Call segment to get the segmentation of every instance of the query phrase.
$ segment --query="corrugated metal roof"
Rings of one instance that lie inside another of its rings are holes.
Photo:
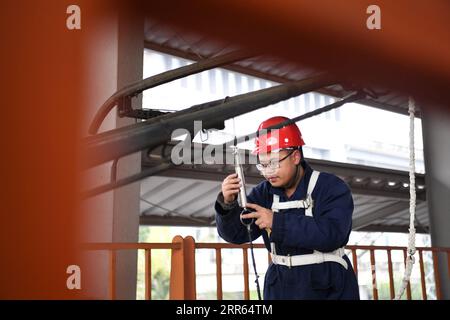
[[[229,52],[238,49],[233,45],[221,42],[183,30],[182,32],[172,27],[146,19],[144,39],[146,47],[151,49],[196,61]],[[236,63],[225,68],[269,80],[281,83],[300,80],[310,77],[318,71],[309,67],[287,62],[275,57],[262,55]],[[388,92],[380,88],[371,88],[379,95],[377,98],[371,97],[359,101],[359,103],[403,114],[407,114],[408,108],[408,97],[394,92]],[[336,97],[341,98],[350,94],[353,90],[349,85],[344,88],[340,85],[334,85],[318,91]],[[420,117],[420,110],[416,113]]]
[[[141,188],[141,224],[150,225],[173,225],[214,226],[214,203],[221,188],[220,181],[211,181],[172,177],[152,176],[142,181]],[[375,196],[361,195],[353,193],[355,208],[353,215],[353,230],[393,231],[408,232],[409,224],[409,202],[402,199],[392,200],[394,199]],[[427,232],[429,227],[427,203],[423,201],[417,205],[416,215],[418,232]],[[255,185],[248,185],[249,189]]]

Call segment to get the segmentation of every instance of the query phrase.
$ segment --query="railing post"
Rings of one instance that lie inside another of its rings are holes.
[[[357,280],[358,278],[358,264],[356,248],[354,248],[350,250],[352,250],[352,253],[353,267],[356,277]]]
[[[217,292],[217,300],[222,300],[223,298],[222,279],[222,263],[221,248],[216,248],[216,272]]]
[[[420,268],[421,282],[422,296],[423,300],[427,300],[426,286],[425,277],[424,264],[423,257],[423,253],[421,249],[418,249],[419,257]]]
[[[388,264],[389,280],[390,295],[390,299],[394,299],[395,297],[395,291],[393,274],[393,270],[391,253],[391,249],[387,249]]]
[[[248,253],[247,248],[243,248],[243,263],[244,283],[244,300],[250,300],[249,281],[249,276],[248,257]]]
[[[145,298],[147,300],[151,300],[152,286],[152,280],[151,273],[152,275],[151,266],[151,249],[145,249]]]
[[[170,294],[170,299],[173,300],[186,300],[184,299],[192,300],[196,299],[196,285],[195,262],[195,241],[190,235],[184,239],[180,236],[175,236],[172,241],[172,243],[180,243],[180,249],[173,249],[171,257]]]
[[[116,250],[112,249],[109,252],[109,296],[110,300],[115,300],[116,298]]]
[[[372,282],[373,296],[374,300],[378,300],[378,293],[376,277],[376,266],[374,250],[372,249],[370,249],[370,258],[371,264],[372,278]]]
[[[448,249],[446,250],[445,251],[447,255],[447,262],[448,276],[450,279],[450,250]]]
[[[185,283],[184,287],[185,291],[185,295],[184,298],[190,300],[196,300],[196,282],[195,259],[195,240],[191,235],[183,239],[184,245],[184,266],[185,264],[184,273],[185,273],[184,278]]]
[[[411,283],[412,282],[408,281],[406,289],[407,295],[407,299],[410,300],[412,299],[411,287]],[[405,249],[403,249],[403,254],[405,270],[406,270],[407,262],[407,250]]]
[[[171,259],[170,282],[170,292],[169,294],[170,300],[182,300],[185,298],[184,293],[185,276],[184,267],[184,242],[182,237],[177,235],[172,239],[172,243],[180,243],[180,249],[172,249],[171,254]]]
[[[438,265],[438,256],[437,252],[433,250],[432,252],[433,264],[435,281],[436,297],[437,300],[441,300],[442,298],[440,284],[440,277]]]

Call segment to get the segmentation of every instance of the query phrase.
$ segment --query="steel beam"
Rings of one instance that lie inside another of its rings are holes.
[[[311,159],[307,159],[308,162],[315,170],[332,173],[340,177],[349,184],[354,194],[380,196],[387,198],[399,200],[405,200],[409,199],[409,189],[402,186],[405,183],[409,183],[409,173],[404,171],[364,166],[353,164],[333,162],[325,160]],[[169,177],[206,180],[213,181],[222,181],[226,175],[234,172],[233,164],[185,164],[171,167],[157,175]],[[163,147],[159,147],[152,150],[149,156],[143,155],[142,162],[143,169],[147,169],[158,165],[162,162],[169,162],[172,149],[176,144],[176,142],[170,142]],[[247,183],[251,185],[255,185],[262,181],[263,177],[259,173],[254,165],[249,165],[255,161],[252,155],[246,150],[244,167]],[[426,201],[426,196],[425,179],[423,174],[416,174],[416,186],[421,185],[422,189],[416,188],[418,201]],[[205,145],[201,146],[193,143],[191,147],[191,155],[194,155],[194,148],[205,148]],[[226,154],[232,150],[223,149],[222,159],[232,159]],[[389,186],[389,182],[395,182],[396,187]],[[357,179],[362,179],[361,183],[357,182]],[[191,162],[194,163],[193,158]]]
[[[124,87],[111,96],[99,109],[94,118],[89,128],[89,134],[96,134],[102,122],[107,115],[122,98],[135,96],[144,91],[151,88],[200,72],[236,62],[251,57],[248,51],[245,51],[236,51],[212,58],[201,60],[192,64],[171,70],[150,77],[140,81],[135,82]]]
[[[202,121],[202,129],[220,127],[225,120],[311,91],[334,84],[335,80],[329,74],[322,74],[311,78],[300,81],[268,88],[245,94],[238,95],[228,99],[224,102],[218,101],[202,105],[193,107],[185,110],[182,114],[174,113],[159,117],[152,123],[144,122],[113,130],[90,137],[85,138],[83,145],[83,167],[91,167],[146,148],[153,148],[170,140],[174,129],[184,129],[194,136],[194,121]]]

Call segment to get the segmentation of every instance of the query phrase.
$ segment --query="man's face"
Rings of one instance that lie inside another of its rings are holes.
[[[275,187],[282,187],[288,184],[296,172],[296,166],[300,163],[301,159],[300,150],[282,150],[279,152],[272,152],[264,154],[259,154],[259,162],[265,169],[261,172],[268,181]]]

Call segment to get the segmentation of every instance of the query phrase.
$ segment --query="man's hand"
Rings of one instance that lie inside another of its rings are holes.
[[[224,203],[228,204],[232,203],[236,198],[237,194],[239,193],[239,189],[241,185],[240,183],[240,179],[238,177],[236,173],[227,176],[224,180],[222,184],[222,192],[224,199]]]
[[[254,210],[254,211],[250,213],[244,214],[242,216],[243,219],[251,218],[255,218],[255,224],[261,229],[270,229],[272,228],[273,216],[273,212],[269,209],[260,206],[256,204],[248,203],[247,204],[247,208],[250,208]]]

